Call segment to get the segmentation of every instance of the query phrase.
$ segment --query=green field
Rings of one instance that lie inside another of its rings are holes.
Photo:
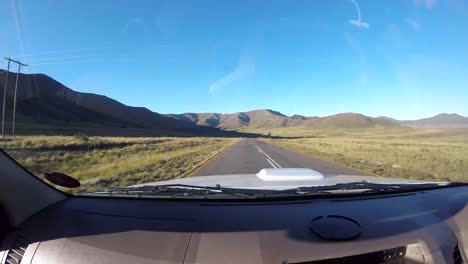
[[[443,181],[447,180],[468,182],[468,130],[424,130],[404,128],[390,130],[386,129],[346,130],[314,130],[310,129],[303,131],[291,128],[269,131],[254,131],[266,134],[271,131],[273,136],[288,136],[292,138],[282,138],[264,139],[270,143],[277,145],[321,159],[352,167],[378,176]]]
[[[113,186],[126,186],[135,184],[165,180],[189,176],[196,168],[221,151],[235,143],[239,139],[225,138],[203,138],[199,137],[183,138],[166,137],[154,138],[97,137],[79,136],[22,136],[13,141],[0,141],[0,147],[25,167],[40,178],[45,171],[52,170],[62,172],[79,179],[82,184],[78,191],[86,191]]]

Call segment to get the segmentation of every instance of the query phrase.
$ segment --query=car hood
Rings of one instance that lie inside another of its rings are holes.
[[[339,183],[345,183],[366,181],[376,183],[404,183],[408,184],[415,183],[429,183],[427,182],[395,178],[387,178],[371,176],[341,175],[323,175],[315,171],[307,169],[262,169],[259,173],[255,174],[216,175],[190,177],[142,184],[134,186],[153,186],[171,184],[183,184],[201,186],[215,186],[219,185],[224,187],[250,189],[261,189],[280,190],[294,188],[302,186],[314,186],[333,185]]]

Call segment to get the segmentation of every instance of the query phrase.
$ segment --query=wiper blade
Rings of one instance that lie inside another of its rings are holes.
[[[356,191],[361,190],[366,193],[380,193],[389,192],[410,191],[428,189],[446,186],[438,183],[411,183],[407,184],[389,183],[375,183],[364,181],[359,182],[341,183],[332,185],[316,186],[300,187],[293,189],[286,190],[283,192],[290,193],[295,192],[295,193],[304,195],[328,193],[334,193],[342,191],[344,192],[349,191]],[[448,183],[447,185],[452,185],[452,183]]]
[[[80,195],[92,195],[115,196],[160,196],[177,198],[181,198],[185,197],[190,198],[195,197],[200,198],[227,198],[231,197],[238,198],[256,198],[264,192],[260,190],[239,189],[222,187],[218,184],[216,187],[208,186],[203,186],[180,184],[168,184],[166,185],[158,185],[134,187],[110,188],[93,192],[80,193]]]
[[[332,185],[312,186],[307,186],[284,190],[250,189],[223,187],[219,185],[213,186],[203,186],[180,184],[173,184],[133,187],[113,188],[92,192],[80,193],[80,195],[103,196],[121,196],[126,197],[130,196],[143,197],[180,198],[213,199],[233,199],[244,198],[248,199],[263,198],[278,198],[285,197],[334,195],[345,193],[389,193],[432,189],[446,186],[448,187],[467,186],[466,183],[453,182],[447,183],[407,183],[403,184],[393,183],[375,183],[364,181],[359,182],[341,183]]]

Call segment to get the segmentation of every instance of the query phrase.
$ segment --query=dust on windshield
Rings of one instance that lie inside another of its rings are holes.
[[[113,1],[94,1],[66,2],[57,0],[47,2],[3,1],[0,5],[0,30],[2,34],[0,74],[1,149],[42,180],[65,191],[76,193],[108,188],[169,182],[205,185],[247,183],[254,188],[275,188],[268,179],[279,177],[293,185],[295,177],[288,168],[303,168],[311,170],[303,175],[312,184],[322,184],[324,179],[337,175],[354,179],[398,179],[430,182],[449,181],[468,182],[468,70],[466,63],[468,56],[466,28],[468,4],[463,1],[378,1],[360,0],[326,1],[241,1],[229,3],[218,1],[155,1],[117,4]],[[80,181],[78,189],[60,187],[45,178],[44,172],[60,172]],[[237,181],[224,182],[220,175],[238,175]],[[266,169],[267,178],[259,177],[261,169]]]

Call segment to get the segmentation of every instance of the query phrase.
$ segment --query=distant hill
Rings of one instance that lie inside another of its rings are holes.
[[[242,112],[230,114],[210,113],[195,113],[173,114],[166,115],[169,117],[175,118],[179,120],[190,121],[198,125],[214,127],[226,130],[237,130],[248,126],[251,127],[276,127],[285,126],[290,118],[278,112],[267,109],[262,109],[260,110],[255,110],[247,112]]]
[[[388,120],[403,126],[406,126],[418,128],[468,128],[468,118],[457,114],[451,114],[443,113],[432,117],[415,120],[397,120],[392,118],[386,117],[379,117],[382,119]]]
[[[400,125],[393,122],[378,118],[369,117],[361,114],[351,113],[345,113],[324,117],[308,117],[300,115],[294,115],[289,117],[279,112],[267,109],[260,109],[247,112],[241,112],[232,114],[188,113],[177,115],[172,114],[168,116],[188,121],[192,120],[195,124],[216,127],[225,130],[235,130],[247,128],[267,128],[290,127],[296,127],[301,126],[305,127],[336,128],[361,128],[384,127],[395,127]],[[207,117],[209,117],[210,122],[207,121]]]
[[[125,105],[115,100],[102,95],[77,92],[67,87],[48,76],[43,74],[20,74],[18,87],[16,119],[18,124],[22,124],[26,127],[44,126],[65,128],[70,127],[103,127],[120,129],[124,128],[141,129],[156,131],[191,131],[198,128],[193,123],[168,117],[151,111],[143,107],[133,107]],[[6,112],[7,122],[11,121],[14,87],[16,74],[9,73],[8,80]],[[0,71],[0,87],[3,92],[6,76],[5,71]],[[4,101],[0,99],[0,110]]]
[[[268,128],[291,127],[339,128],[357,129],[362,128],[392,127],[405,126],[417,128],[468,128],[468,118],[455,114],[440,114],[433,117],[416,120],[398,120],[393,118],[382,116],[376,118],[357,113],[341,113],[329,116],[321,117],[310,117],[296,114],[289,117],[279,112],[267,109],[261,109],[246,112],[242,112],[231,114],[209,113],[203,113],[199,114],[195,113],[176,114],[168,115],[174,118],[191,122],[204,126],[216,127],[225,130],[234,130],[250,128]]]
[[[362,128],[385,127],[398,127],[399,125],[389,120],[371,117],[360,114],[354,113],[343,113],[316,119],[314,125],[322,127],[352,128]]]
[[[396,119],[384,116],[380,116],[376,118],[379,118],[377,119],[385,120],[395,123],[399,123],[400,121]]]
[[[292,119],[296,119],[305,120],[316,119],[319,118],[315,116],[313,117],[309,117],[302,115],[295,114],[289,117]]]

